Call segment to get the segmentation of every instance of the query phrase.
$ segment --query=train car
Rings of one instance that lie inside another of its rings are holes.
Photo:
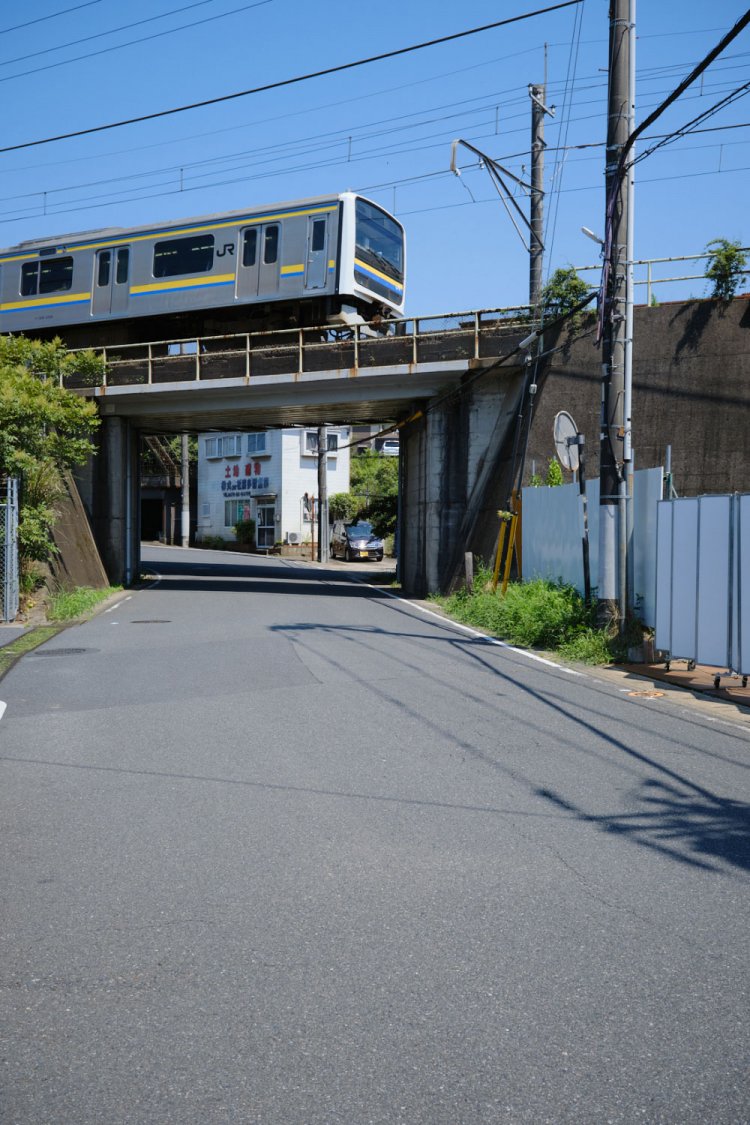
[[[402,225],[382,208],[358,194],[346,193],[131,229],[111,228],[30,241],[0,252],[0,331],[48,339],[58,335],[70,346],[92,346],[329,324],[333,326],[404,314],[405,243]]]

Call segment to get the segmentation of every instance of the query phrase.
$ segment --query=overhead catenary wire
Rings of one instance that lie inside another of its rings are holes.
[[[0,35],[4,35],[36,25],[71,13],[79,10],[83,8],[90,7],[102,2],[102,0],[84,0],[84,2],[78,4],[47,15],[38,17],[20,24],[5,28],[0,28]]]
[[[29,70],[10,75],[0,77],[0,83],[10,82],[18,78],[26,77],[63,66],[72,63],[114,52],[125,47],[139,44],[170,36],[179,31],[197,27],[271,3],[274,0],[255,0],[255,2],[187,24],[155,33],[123,44],[115,45],[81,55],[62,60]],[[164,16],[156,16],[139,22],[147,23]],[[210,2],[210,0],[199,0],[200,4]],[[50,48],[54,50],[59,48]]]
[[[563,0],[555,4],[474,28],[414,44],[375,55],[240,91],[130,118],[12,145],[0,147],[0,153],[15,151],[112,130],[139,123],[162,118],[276,89],[287,87],[336,73],[340,73],[387,59],[398,57],[448,42],[452,42],[539,16],[580,4],[584,0]]]

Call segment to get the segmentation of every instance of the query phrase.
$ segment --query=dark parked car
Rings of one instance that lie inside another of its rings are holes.
[[[344,558],[348,561],[359,559],[371,559],[377,561],[382,561],[384,554],[384,542],[373,533],[372,525],[366,522],[359,522],[355,524],[346,524],[342,521],[336,521],[333,526],[331,540],[331,556]]]

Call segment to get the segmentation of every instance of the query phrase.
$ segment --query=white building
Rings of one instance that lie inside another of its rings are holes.
[[[308,541],[311,537],[311,521],[318,516],[314,500],[317,494],[317,427],[248,433],[204,433],[199,435],[196,541],[212,536],[234,541],[234,523],[244,519],[256,520],[256,546],[266,549],[279,543]],[[328,434],[327,495],[349,491],[350,451],[348,447],[349,428],[330,428]]]

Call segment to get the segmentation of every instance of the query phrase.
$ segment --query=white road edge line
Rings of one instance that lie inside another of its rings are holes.
[[[419,604],[392,592],[366,583],[369,587],[394,599],[401,601],[424,614],[432,617],[441,622],[462,630],[472,636],[485,640],[488,644],[508,650],[528,659],[561,671],[573,676],[587,678],[586,674],[562,665],[524,649],[509,644],[435,612]]]

